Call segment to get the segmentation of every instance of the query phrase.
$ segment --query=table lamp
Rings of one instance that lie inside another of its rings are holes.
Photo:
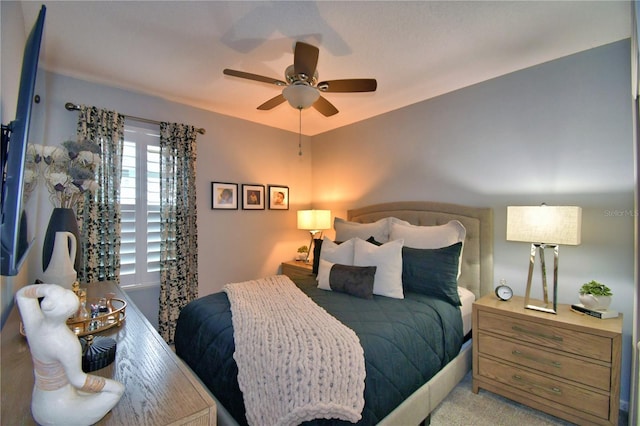
[[[299,210],[297,213],[297,228],[303,230],[308,230],[311,235],[311,239],[305,262],[309,262],[309,255],[311,251],[315,234],[323,230],[331,228],[331,214],[330,210]]]
[[[559,245],[579,245],[581,241],[581,230],[582,212],[580,207],[570,206],[548,206],[544,204],[540,206],[507,206],[507,241],[518,241],[531,243],[529,268],[525,300],[525,308],[556,314],[557,310],[557,292],[558,286],[557,279],[558,273]],[[532,277],[537,252],[539,255],[542,274],[542,281],[544,306],[536,306],[530,303],[530,296],[532,284]],[[549,301],[544,254],[545,248],[552,248],[554,252],[554,267],[553,300],[551,304]]]

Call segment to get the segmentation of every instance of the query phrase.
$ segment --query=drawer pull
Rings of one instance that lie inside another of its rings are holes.
[[[550,391],[555,394],[557,395],[561,395],[562,393],[561,389],[560,389],[556,387],[551,387],[551,388],[544,386],[528,381],[527,382],[524,378],[519,375],[514,374],[512,377],[515,381],[521,382],[527,385],[536,387],[546,391]]]
[[[557,341],[562,342],[563,338],[558,336],[550,335],[526,329],[516,325],[514,325],[513,327],[512,325],[512,330],[518,332],[535,336],[543,338]]]
[[[542,358],[538,358],[534,356],[527,354],[520,352],[522,351],[516,350],[515,349],[512,351],[512,355],[524,358],[541,364],[547,364],[552,366],[556,368],[561,368],[562,366],[561,362],[547,360]]]

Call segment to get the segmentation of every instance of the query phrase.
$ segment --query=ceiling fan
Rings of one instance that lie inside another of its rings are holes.
[[[294,108],[301,110],[311,106],[327,117],[338,113],[338,109],[321,95],[320,92],[332,93],[361,92],[374,92],[378,86],[375,79],[351,79],[331,80],[318,82],[318,73],[316,68],[320,49],[312,45],[302,42],[296,42],[294,48],[294,63],[285,69],[285,81],[280,80],[260,75],[224,68],[223,73],[227,75],[276,85],[284,88],[280,94],[268,100],[256,108],[260,110],[269,110],[286,101]]]

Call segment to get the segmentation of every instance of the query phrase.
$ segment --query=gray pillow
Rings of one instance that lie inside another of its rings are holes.
[[[377,268],[376,266],[353,266],[338,264],[334,264],[331,268],[329,278],[330,287],[333,291],[346,293],[356,297],[367,299],[372,299],[375,273]]]

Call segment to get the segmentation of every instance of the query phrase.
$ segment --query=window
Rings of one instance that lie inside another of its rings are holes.
[[[122,285],[150,285],[160,283],[160,186],[159,173],[160,162],[159,129],[154,130],[125,124],[120,200],[122,217],[121,230],[121,266],[120,277]]]

